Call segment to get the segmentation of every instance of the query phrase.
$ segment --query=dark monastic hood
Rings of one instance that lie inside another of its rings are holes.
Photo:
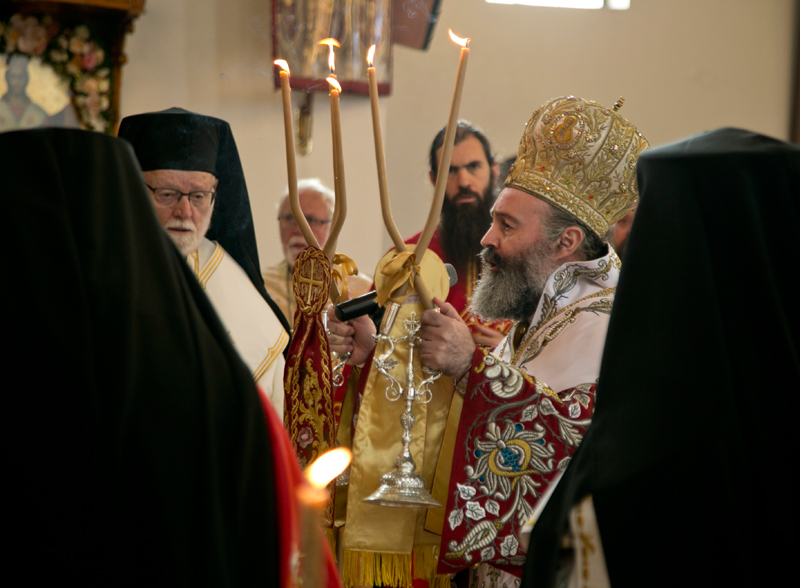
[[[131,143],[143,171],[166,169],[209,172],[219,179],[214,214],[206,238],[219,242],[247,274],[254,286],[269,304],[288,333],[291,329],[285,317],[266,291],[261,273],[254,226],[246,183],[237,147],[229,123],[220,119],[195,113],[179,108],[172,108],[163,111],[129,116],[123,119],[120,126],[119,137]]]
[[[593,422],[584,441],[534,529],[522,584],[529,586],[553,586],[559,545],[572,506],[592,494],[612,587],[651,585],[766,585],[783,582],[782,563],[793,557],[796,492],[792,480],[798,383],[800,379],[800,307],[796,300],[796,237],[800,221],[800,147],[739,129],[721,129],[643,153],[637,166],[641,201],[633,226],[608,331]]]

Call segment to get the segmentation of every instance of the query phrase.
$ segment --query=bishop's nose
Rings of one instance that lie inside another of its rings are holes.
[[[495,227],[494,222],[483,237],[480,242],[483,247],[488,248],[497,249],[499,242],[495,231]]]

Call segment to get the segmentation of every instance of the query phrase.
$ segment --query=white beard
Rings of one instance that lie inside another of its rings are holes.
[[[202,219],[202,226],[196,227],[190,220],[171,219],[164,228],[168,230],[169,228],[180,229],[184,229],[186,232],[178,234],[168,232],[171,239],[180,252],[183,257],[186,257],[198,248],[210,226],[211,213]]]

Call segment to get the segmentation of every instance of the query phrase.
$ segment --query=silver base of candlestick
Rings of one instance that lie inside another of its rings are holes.
[[[362,501],[382,506],[393,507],[417,507],[430,508],[443,506],[434,499],[425,487],[425,481],[420,475],[412,473],[402,473],[396,471],[383,475],[379,488]]]

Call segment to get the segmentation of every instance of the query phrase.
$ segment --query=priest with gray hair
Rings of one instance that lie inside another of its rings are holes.
[[[284,259],[277,264],[263,270],[262,275],[267,291],[289,321],[293,321],[296,307],[292,286],[292,271],[297,257],[308,245],[292,214],[289,201],[288,187],[278,203],[278,227]],[[326,244],[330,232],[335,202],[335,192],[316,178],[304,178],[297,181],[298,196],[300,207],[321,248]],[[372,280],[363,273],[347,276],[348,296],[353,299],[372,290]]]

